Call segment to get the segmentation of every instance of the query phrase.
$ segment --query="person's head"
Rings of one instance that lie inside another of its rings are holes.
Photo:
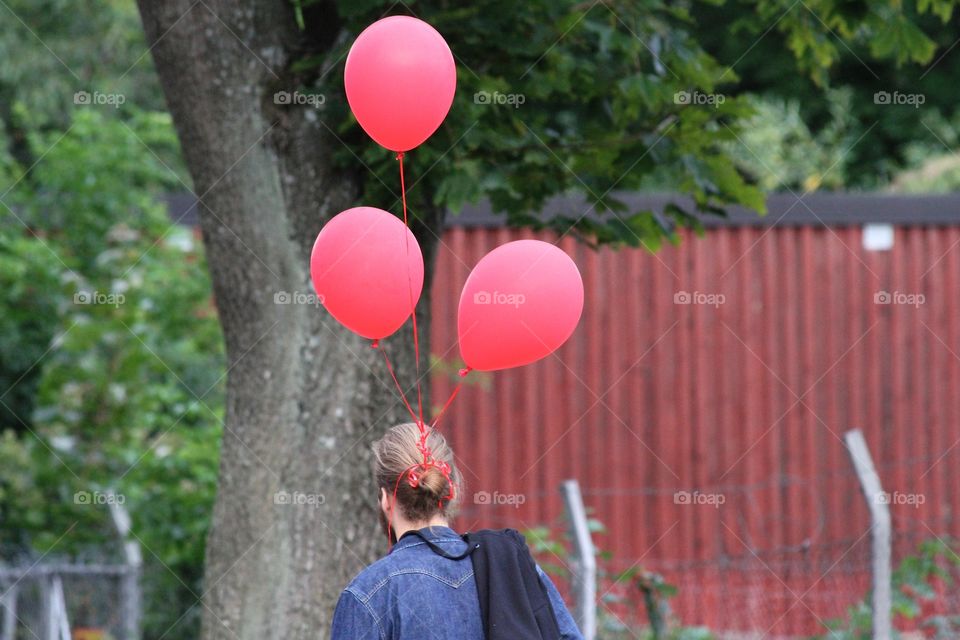
[[[449,472],[446,476],[436,465],[419,466],[423,461],[423,454],[419,447],[421,435],[418,425],[414,423],[403,423],[390,428],[373,446],[375,479],[377,484],[381,514],[381,523],[389,536],[389,520],[392,516],[394,531],[422,527],[432,524],[446,523],[456,513],[462,494],[462,477],[454,462],[454,453],[442,435],[428,427],[426,442],[432,461],[449,465]],[[415,482],[410,482],[410,472],[415,473]]]

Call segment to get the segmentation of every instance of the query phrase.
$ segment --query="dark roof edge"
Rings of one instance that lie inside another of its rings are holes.
[[[697,215],[705,227],[830,226],[858,226],[869,223],[885,223],[903,226],[932,225],[960,225],[960,194],[938,195],[906,195],[858,193],[812,193],[804,195],[785,193],[768,195],[766,215],[762,216],[743,207],[728,207],[726,217],[711,215]],[[663,212],[667,204],[674,203],[691,212],[695,210],[691,198],[672,194],[619,193],[616,198],[627,205],[626,214],[642,211]],[[459,215],[448,216],[448,226],[476,227],[502,227],[506,218],[503,214],[494,214],[488,202],[466,206]],[[582,197],[563,196],[550,199],[541,214],[544,218],[555,215],[564,215],[576,218],[582,215],[595,215]]]
[[[858,226],[869,223],[886,223],[901,226],[947,226],[960,225],[960,194],[934,195],[901,195],[873,193],[831,193],[822,192],[802,195],[787,193],[770,194],[767,199],[767,213],[764,217],[742,207],[730,207],[726,217],[707,215],[698,216],[706,227],[839,226]],[[668,203],[674,203],[689,211],[695,210],[689,197],[674,194],[634,193],[617,193],[616,198],[627,205],[626,213],[649,211],[661,214]],[[474,205],[467,205],[459,214],[447,216],[447,227],[498,228],[505,225],[506,215],[494,213],[489,203],[485,201]],[[539,215],[545,219],[557,215],[572,217],[596,216],[583,197],[570,195],[550,198]],[[198,209],[194,195],[187,193],[175,193],[165,197],[171,219],[185,225],[194,226],[198,225]]]

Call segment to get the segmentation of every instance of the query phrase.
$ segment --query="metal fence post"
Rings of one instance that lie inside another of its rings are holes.
[[[862,433],[858,428],[845,433],[845,440],[871,514],[872,554],[872,623],[874,640],[891,640],[891,545],[892,541],[889,499],[882,489],[881,483]]]
[[[57,618],[58,614],[54,591],[54,574],[50,573],[43,573],[41,578],[43,606],[43,632],[42,637],[46,640],[58,640],[58,622]]]
[[[2,630],[0,630],[0,640],[14,640],[14,636],[16,628],[18,591],[19,587],[18,583],[14,582],[0,598],[0,602],[3,604],[4,614]]]
[[[58,574],[51,574],[51,589],[55,614],[52,621],[54,626],[54,629],[51,637],[57,640],[70,640],[72,638],[68,615],[62,583],[62,577]]]
[[[572,585],[575,603],[574,616],[585,640],[595,640],[597,623],[596,616],[596,576],[597,570],[595,549],[593,545],[579,483],[575,480],[566,480],[560,485],[570,523],[570,531],[574,546],[574,553]]]
[[[138,541],[130,539],[131,519],[125,508],[114,498],[109,503],[111,516],[116,529],[122,542],[125,562],[125,570],[121,577],[121,615],[124,640],[139,640],[140,636],[141,603],[140,578],[142,562],[142,553]],[[111,490],[110,495],[114,495]]]

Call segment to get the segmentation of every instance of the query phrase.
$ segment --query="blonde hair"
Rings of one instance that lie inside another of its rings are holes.
[[[449,464],[449,481],[442,471],[433,465],[421,466],[423,455],[419,447],[421,433],[417,423],[404,423],[392,427],[372,446],[374,458],[374,473],[378,487],[385,489],[390,497],[396,492],[397,505],[405,518],[413,522],[424,522],[439,514],[448,518],[455,515],[460,503],[463,487],[462,477],[454,462],[453,450],[441,434],[427,427],[426,445],[434,462]],[[409,472],[414,472],[418,480],[416,488],[407,481]]]

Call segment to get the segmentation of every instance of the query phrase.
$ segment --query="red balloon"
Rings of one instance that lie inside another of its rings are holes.
[[[360,34],[352,46],[346,60],[344,80],[348,102],[360,125],[380,145],[397,152],[407,151],[421,144],[437,129],[450,109],[456,88],[456,71],[453,56],[445,40],[433,27],[419,19],[407,16],[392,16],[373,23]]]
[[[459,301],[458,324],[460,352],[467,366],[477,370],[490,371],[525,365],[547,356],[563,344],[576,328],[583,309],[584,294],[581,276],[573,260],[553,244],[536,240],[520,240],[501,245],[483,257],[468,277]]]
[[[321,301],[334,318],[351,330],[369,339],[380,339],[392,334],[410,317],[422,291],[424,266],[420,247],[411,231],[394,215],[374,207],[357,207],[346,210],[332,218],[319,233],[312,251],[310,268],[314,287]]]

